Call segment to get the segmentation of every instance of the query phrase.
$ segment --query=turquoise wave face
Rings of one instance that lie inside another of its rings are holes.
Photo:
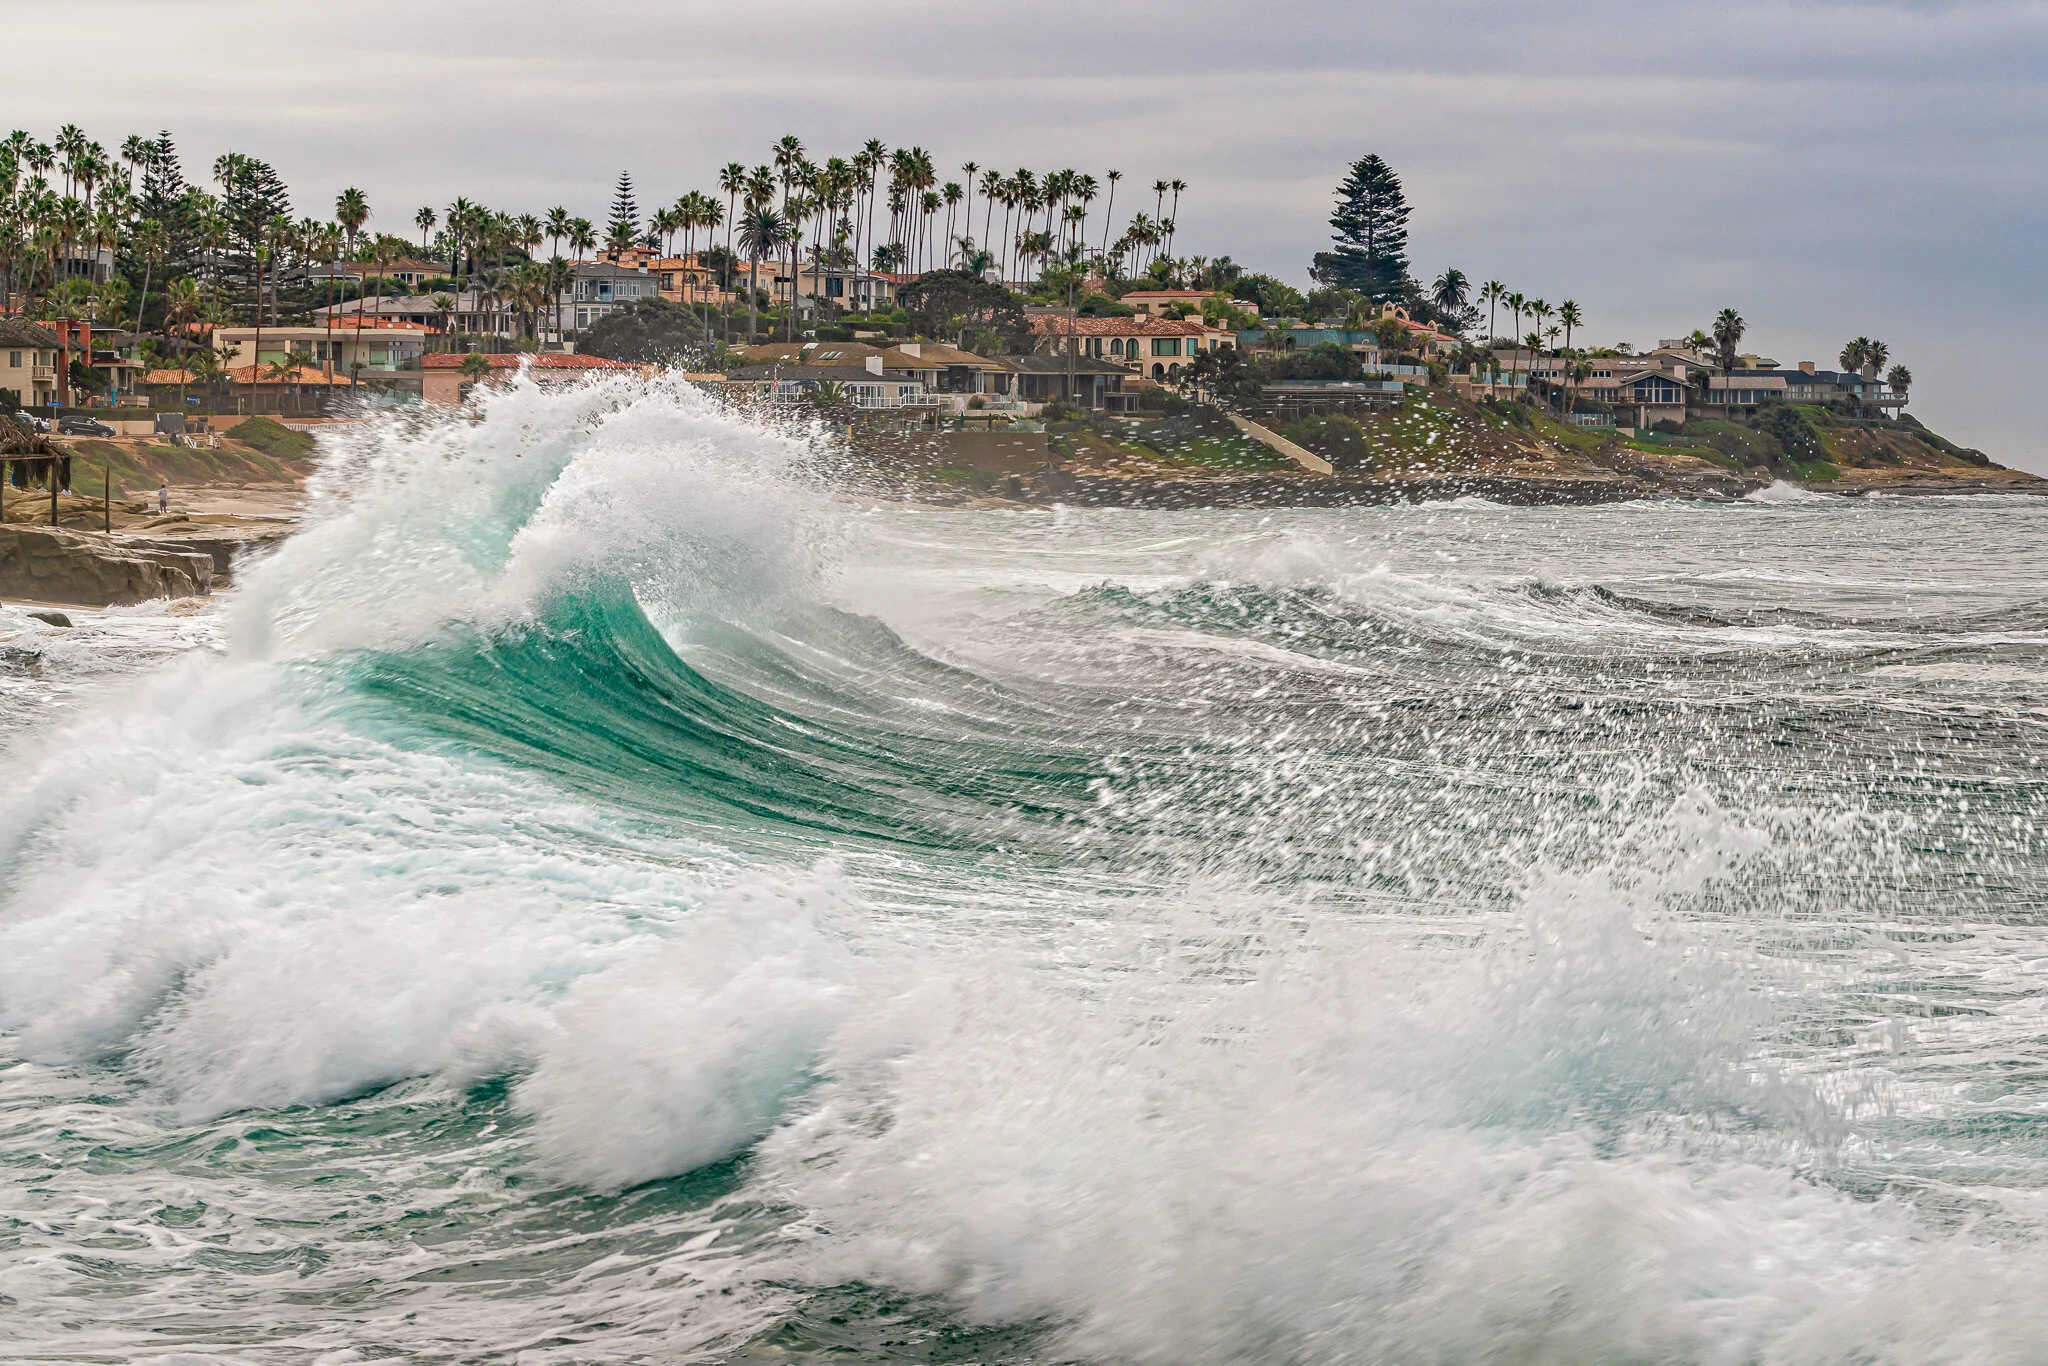
[[[329,453],[311,522],[167,663],[164,618],[111,615],[6,679],[45,690],[22,715],[70,715],[20,743],[0,822],[0,1355],[441,1361],[1038,1360],[2029,1362],[2038,1354],[2042,908],[2040,524],[2033,504],[1001,514],[862,507],[834,491],[809,440],[735,420],[679,386],[501,395],[482,424],[370,429]]]
[[[650,623],[627,587],[555,600],[532,624],[494,635],[472,628],[411,652],[361,654],[339,668],[346,689],[368,705],[349,709],[362,722],[409,743],[454,743],[651,813],[689,819],[714,829],[758,827],[811,840],[849,838],[935,850],[982,850],[1018,837],[1021,829],[1068,818],[1084,808],[1094,771],[1081,750],[1026,752],[973,733],[984,722],[958,714],[952,735],[892,711],[887,699],[838,685],[757,647],[747,650],[766,687],[802,701],[801,714],[708,679],[683,661]],[[996,689],[912,655],[874,623],[834,620],[839,647],[859,650],[913,674],[924,695],[1001,705]]]

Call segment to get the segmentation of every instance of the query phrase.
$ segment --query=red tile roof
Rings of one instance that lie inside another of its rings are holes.
[[[539,353],[489,354],[483,357],[493,369],[514,369],[526,363],[540,369],[639,369],[632,364],[595,356],[573,353],[544,352]],[[459,369],[472,353],[433,353],[421,357],[423,367],[431,369]]]
[[[1071,334],[1082,336],[1201,336],[1213,330],[1196,321],[1165,319],[1140,315],[1133,317],[1078,317],[1072,320]],[[1042,315],[1030,319],[1034,331],[1043,336],[1069,336],[1069,320],[1062,316]]]
[[[331,328],[337,331],[360,330],[391,330],[423,333],[437,333],[439,329],[391,316],[344,314],[337,313],[331,316]],[[329,326],[326,322],[315,326]]]
[[[271,366],[264,364],[260,377],[255,374],[257,367],[248,365],[228,368],[221,372],[227,381],[236,385],[294,384],[304,386],[346,386],[350,381],[346,374],[338,374],[330,379],[318,365],[303,366],[289,379],[273,378],[270,373]],[[151,386],[195,385],[203,382],[200,377],[189,371],[174,369],[149,370],[141,376],[140,383]]]

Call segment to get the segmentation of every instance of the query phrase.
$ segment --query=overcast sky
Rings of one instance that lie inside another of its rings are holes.
[[[229,148],[270,159],[292,188],[297,213],[329,215],[339,188],[362,187],[383,230],[410,235],[413,212],[464,195],[502,209],[539,212],[558,203],[597,221],[621,168],[639,181],[643,209],[703,188],[726,161],[761,163],[778,135],[796,132],[815,158],[852,152],[868,137],[929,148],[938,164],[1125,171],[1117,217],[1152,203],[1136,186],[1185,179],[1177,253],[1223,255],[1305,286],[1308,258],[1326,243],[1331,190],[1351,160],[1377,151],[1405,178],[1417,276],[1451,265],[1547,300],[1577,299],[1592,343],[1680,336],[1732,305],[1750,321],[1749,344],[1785,363],[1832,360],[1850,336],[1879,336],[1916,375],[1912,409],[1933,427],[2004,462],[2048,472],[2038,330],[2048,278],[2048,0],[1570,0],[1539,6],[1493,0],[1029,0],[785,0],[772,6],[680,0],[357,0],[341,8],[283,9],[242,0],[71,0],[14,7],[9,46],[52,59],[13,62],[0,92],[0,123],[48,135],[70,120],[113,150],[127,133],[169,128],[196,180]],[[85,36],[121,55],[82,67],[65,56]]]

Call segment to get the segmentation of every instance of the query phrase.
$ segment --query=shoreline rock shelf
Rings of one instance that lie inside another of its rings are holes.
[[[0,526],[0,596],[93,606],[129,605],[157,598],[178,598],[210,594],[217,561],[211,547],[177,548],[166,542],[143,542],[58,528],[10,525]]]

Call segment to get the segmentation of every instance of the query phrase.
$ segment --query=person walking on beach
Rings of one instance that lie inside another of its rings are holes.
[[[159,512],[160,516],[168,512],[168,491],[167,482],[161,482],[158,496]]]

